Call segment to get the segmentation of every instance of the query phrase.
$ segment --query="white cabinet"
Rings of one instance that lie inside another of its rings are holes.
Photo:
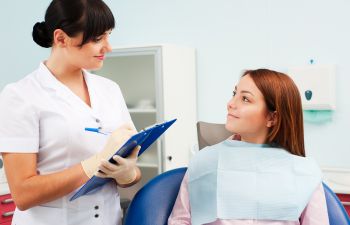
[[[103,68],[93,73],[104,76],[113,80],[120,86],[136,128],[139,130],[153,124],[177,118],[177,120],[150,149],[141,155],[138,162],[142,172],[143,177],[140,183],[131,188],[121,191],[122,196],[131,198],[136,191],[150,179],[160,173],[178,167],[187,166],[191,149],[197,143],[196,128],[196,110],[197,106],[196,99],[196,85],[195,50],[192,48],[169,45],[155,45],[151,46],[131,47],[122,47],[114,48],[112,52],[108,54],[104,62]]]

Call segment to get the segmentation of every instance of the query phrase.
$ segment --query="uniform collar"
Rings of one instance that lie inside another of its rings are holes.
[[[44,87],[57,91],[65,87],[61,82],[57,80],[54,76],[49,70],[44,63],[45,62],[41,62],[38,69],[37,78],[39,79],[37,79],[41,84]]]
[[[56,78],[47,67],[44,63],[45,62],[41,62],[39,65],[38,72],[38,79],[42,86],[47,88],[52,89],[57,91],[62,90],[68,90],[70,91],[68,87],[67,87]],[[84,70],[83,71],[83,75],[86,82],[89,88],[89,83],[88,72]]]
[[[37,79],[44,88],[51,90],[55,92],[56,96],[62,99],[74,107],[80,110],[87,111],[95,117],[97,116],[93,109],[96,107],[94,99],[94,88],[90,80],[88,71],[83,70],[83,74],[86,84],[88,88],[90,99],[92,107],[90,107],[76,95],[66,86],[57,79],[42,61],[39,66],[37,75]]]

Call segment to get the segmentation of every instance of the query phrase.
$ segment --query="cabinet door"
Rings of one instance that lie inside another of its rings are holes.
[[[196,87],[195,50],[192,48],[168,45],[163,47],[161,52],[162,58],[162,87],[161,91],[164,120],[170,120],[174,118],[178,118],[176,122],[170,130],[164,136],[161,143],[163,152],[162,168],[164,172],[175,168],[188,166],[189,158],[195,148],[197,141],[197,133],[196,129],[197,115],[197,105],[196,98],[197,94]]]

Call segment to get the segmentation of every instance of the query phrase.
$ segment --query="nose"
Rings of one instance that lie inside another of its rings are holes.
[[[232,96],[230,100],[228,101],[227,106],[227,110],[236,108],[235,100],[235,96]]]
[[[112,50],[112,48],[110,44],[108,39],[105,41],[104,48],[105,53],[113,51]]]
[[[108,40],[107,43],[106,48],[107,52],[111,52],[112,51],[112,47],[109,42]]]

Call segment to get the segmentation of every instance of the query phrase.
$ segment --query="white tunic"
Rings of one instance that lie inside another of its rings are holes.
[[[55,78],[42,62],[38,69],[21,80],[5,87],[0,96],[0,152],[27,153],[38,153],[37,169],[40,174],[48,174],[63,170],[74,165],[100,151],[103,147],[106,140],[106,136],[96,133],[84,131],[84,128],[89,127],[95,128],[99,127],[112,131],[124,123],[132,122],[123,97],[118,85],[107,79],[84,71],[84,77],[88,87],[91,104],[91,108],[69,89]],[[119,196],[115,183],[110,183],[91,195],[84,196],[72,202],[68,200],[75,192],[54,201],[22,211],[16,209],[12,223],[18,225],[26,224],[45,225],[49,224],[54,225],[76,225],[80,224],[89,225],[113,225],[120,224],[121,213]]]

